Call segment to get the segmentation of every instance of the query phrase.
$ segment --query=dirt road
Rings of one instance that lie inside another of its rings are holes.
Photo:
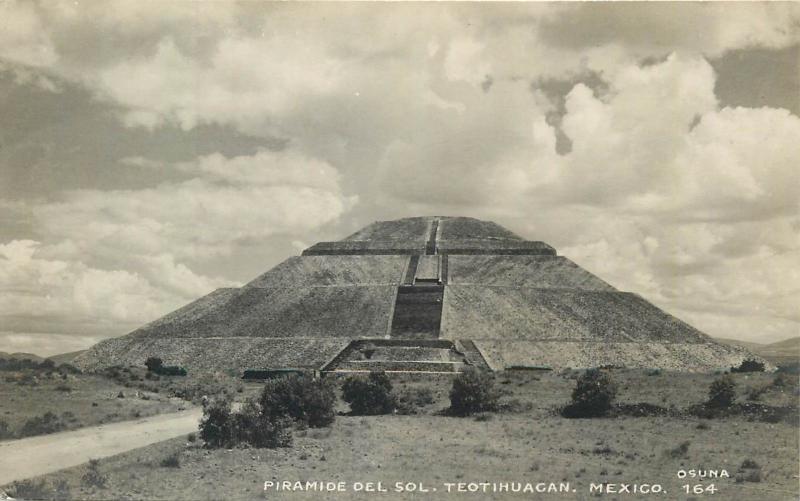
[[[91,459],[106,457],[196,431],[202,414],[202,409],[194,408],[176,413],[158,415],[146,418],[91,427],[71,431],[16,440],[0,442],[0,486],[13,481],[36,476],[84,463]]]

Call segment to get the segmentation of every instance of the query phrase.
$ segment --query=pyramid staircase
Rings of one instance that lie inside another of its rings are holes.
[[[467,364],[476,368],[477,369],[485,371],[490,371],[491,369],[480,351],[472,340],[458,340],[455,344],[456,349],[462,353]]]
[[[335,357],[321,368],[322,372],[335,373],[366,372],[384,371],[389,372],[420,372],[453,374],[461,372],[466,366],[474,366],[488,370],[488,366],[478,351],[464,353],[458,349],[457,343],[463,345],[464,342],[455,342],[448,340],[398,339],[364,339],[353,341]]]

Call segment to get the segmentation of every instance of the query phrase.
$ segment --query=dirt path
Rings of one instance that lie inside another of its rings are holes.
[[[53,434],[3,442],[0,442],[0,486],[13,481],[33,477],[84,463],[91,459],[106,457],[196,431],[202,414],[202,409],[194,408],[189,410],[168,414],[164,414],[136,420],[114,423]]]

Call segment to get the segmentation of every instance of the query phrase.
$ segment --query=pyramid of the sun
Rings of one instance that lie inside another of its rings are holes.
[[[608,365],[696,371],[730,367],[752,356],[740,349],[719,344],[696,329],[652,305],[634,293],[620,291],[580,267],[543,242],[527,241],[494,223],[461,217],[420,217],[373,223],[342,241],[318,243],[239,288],[220,289],[125,336],[103,341],[75,360],[86,369],[115,365],[142,365],[148,356],[161,356],[165,364],[182,366],[191,371],[243,371],[247,369],[302,368],[331,371],[371,370],[453,372],[467,365],[498,370],[516,367],[582,368]]]

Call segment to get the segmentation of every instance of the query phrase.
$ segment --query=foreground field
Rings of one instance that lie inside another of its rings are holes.
[[[75,467],[42,477],[50,485],[62,484],[74,499],[371,499],[376,496],[388,499],[500,499],[531,498],[530,494],[492,492],[493,484],[477,492],[447,493],[447,484],[456,491],[459,483],[488,483],[519,482],[546,490],[551,483],[559,489],[568,483],[567,492],[560,494],[536,494],[536,499],[590,499],[600,495],[590,491],[592,484],[608,483],[610,490],[654,489],[657,483],[663,491],[659,499],[700,499],[711,494],[686,494],[684,485],[716,486],[716,499],[794,499],[798,496],[797,458],[798,426],[790,422],[767,423],[738,417],[710,420],[682,417],[567,419],[554,415],[553,408],[568,401],[575,374],[535,374],[498,375],[498,382],[505,391],[506,412],[457,419],[440,414],[447,404],[448,378],[419,382],[419,378],[394,381],[397,389],[425,386],[433,390],[435,403],[424,407],[419,414],[364,417],[339,416],[331,428],[298,431],[291,449],[206,450],[199,442],[181,438],[159,443],[102,460],[97,468],[106,481],[104,487],[88,487],[84,478],[86,466]],[[640,371],[615,371],[620,402],[648,402],[666,407],[684,407],[704,400],[713,375],[661,374],[648,375]],[[772,387],[773,374],[736,374],[740,401],[754,388],[770,388],[757,398],[771,405],[797,405],[797,387]],[[264,482],[343,482],[344,492],[264,491]],[[679,471],[716,470],[722,479],[678,478]],[[428,489],[428,493],[395,493],[395,482],[410,483]],[[357,482],[381,482],[386,493],[356,492]],[[611,493],[602,495],[610,500],[649,496]]]
[[[38,435],[49,429],[55,431],[76,429],[82,427],[140,418],[167,412],[174,412],[186,407],[186,402],[169,396],[127,387],[102,376],[87,374],[66,374],[26,369],[28,370],[0,373],[0,420],[5,422],[10,433],[18,435],[25,429],[25,435]],[[52,418],[42,419],[48,412],[52,414]]]

